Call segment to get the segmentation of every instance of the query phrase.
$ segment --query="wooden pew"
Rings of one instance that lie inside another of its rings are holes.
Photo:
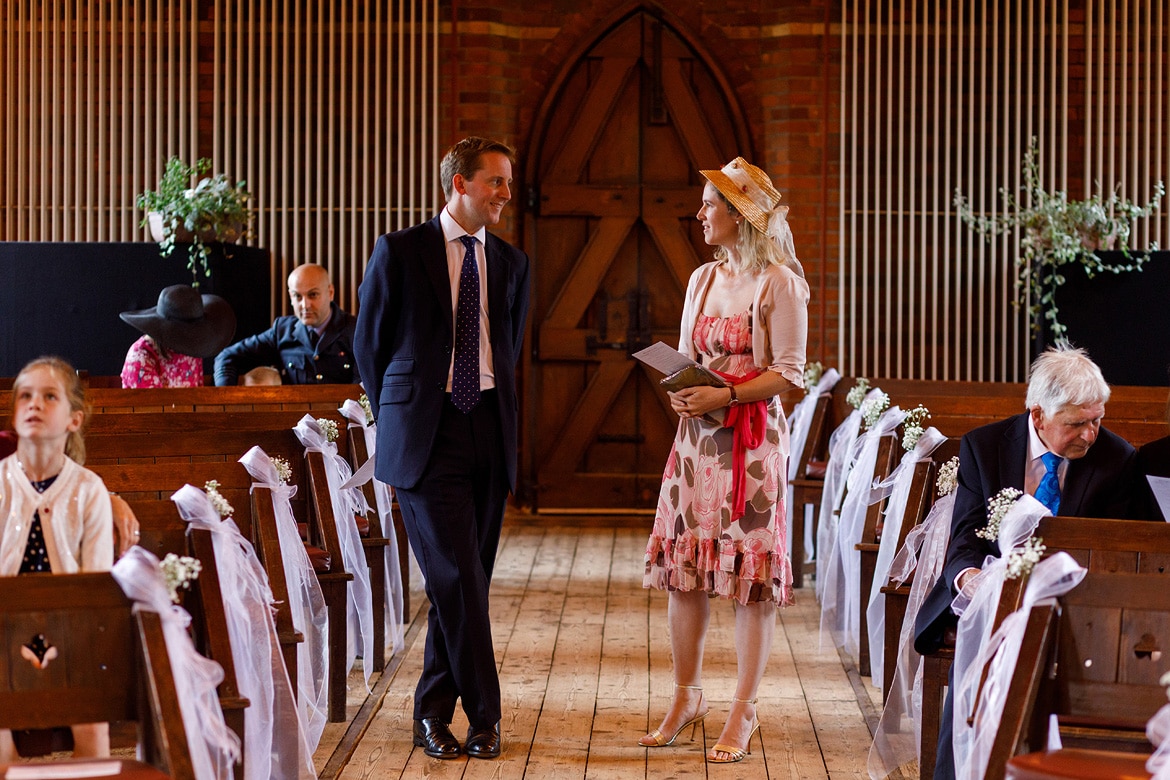
[[[186,482],[200,487],[213,478],[220,483],[219,491],[235,510],[234,517],[243,534],[255,543],[257,539],[251,516],[250,476],[238,460],[251,446],[260,445],[270,456],[286,458],[292,469],[291,483],[304,486],[293,502],[294,514],[307,525],[309,542],[329,552],[330,570],[317,573],[328,606],[330,626],[346,626],[346,584],[354,575],[345,570],[325,473],[324,457],[319,453],[305,453],[292,428],[305,412],[294,410],[274,412],[174,412],[95,416],[87,438],[87,466],[100,475],[110,489],[122,495],[133,508],[142,526],[142,545],[159,556],[182,547],[186,528],[168,497]],[[345,631],[330,631],[329,719],[335,722],[345,720]],[[339,421],[338,450],[344,454],[348,440],[346,427]],[[285,654],[294,652],[286,646],[297,641],[294,633],[282,633]],[[385,620],[376,609],[375,620]]]
[[[870,674],[870,655],[868,633],[868,623],[866,606],[874,575],[878,546],[876,542],[878,524],[889,498],[885,498],[868,505],[860,540],[854,544],[854,549],[859,551],[860,564],[859,633],[859,654],[858,673],[864,676]],[[864,486],[867,491],[874,482],[886,479],[892,472],[902,451],[899,436],[884,436],[879,443],[878,454],[872,477]]]
[[[257,486],[253,489],[250,501],[252,526],[255,537],[255,550],[267,573],[274,600],[274,621],[286,669],[294,695],[298,692],[297,682],[298,669],[297,658],[299,646],[305,639],[304,634],[296,628],[290,608],[288,583],[283,553],[280,545],[270,488]]]
[[[1009,697],[997,731],[986,776],[990,780],[1003,778],[1006,761],[1021,750],[1044,750],[1049,713],[1058,714],[1064,742],[1099,749],[1106,746],[1149,754],[1151,747],[1144,735],[1145,723],[1166,701],[1165,688],[1158,682],[1168,664],[1159,651],[1170,647],[1170,590],[1161,582],[1150,582],[1157,575],[1089,573],[1080,585],[1059,599],[1059,607],[1045,604],[1032,609],[1011,686],[1016,695]],[[1064,727],[1073,726],[1071,735]]]
[[[0,727],[11,729],[45,728],[91,722],[135,721],[146,764],[130,759],[110,759],[122,763],[122,771],[114,777],[195,779],[173,675],[159,616],[149,612],[133,613],[132,604],[109,573],[78,574],[0,578],[0,639],[6,673],[0,676]],[[57,656],[39,671],[22,654],[23,646],[39,634],[57,650]]]
[[[393,526],[398,554],[398,560],[403,586],[403,618],[410,614],[409,575],[409,543],[400,517],[396,498],[392,505]],[[371,530],[369,536],[373,539],[384,538],[388,530],[382,527],[381,517],[377,510],[377,504],[374,490],[373,479],[363,486],[363,493],[367,502],[374,511],[370,519]],[[355,472],[370,458],[364,436],[354,435],[350,437],[349,453],[351,466]],[[384,584],[380,587],[384,592]]]
[[[930,460],[921,462],[916,465],[907,503],[903,517],[896,549],[901,550],[910,531],[925,519],[937,498],[937,478],[940,466],[958,453],[959,440],[949,438],[935,450]],[[880,589],[884,595],[886,615],[884,641],[883,702],[887,696],[896,668],[899,641],[914,575],[897,587],[888,583]]]
[[[1144,521],[1064,517],[1046,517],[1041,519],[1035,534],[1044,540],[1047,556],[1059,551],[1067,552],[1092,574],[1142,574],[1161,575],[1170,571],[1170,524]],[[934,763],[934,743],[928,744],[927,733],[937,734],[938,717],[942,704],[942,691],[954,652],[952,646],[935,655],[924,656],[923,693],[923,712],[922,777],[927,779],[927,763],[932,774]],[[996,625],[1011,611],[1018,607],[1020,594],[1019,580],[1014,580],[1015,603],[1009,598],[1002,599]],[[1082,726],[1080,737],[1084,738],[1092,730]],[[934,723],[935,732],[927,732],[927,722]]]
[[[789,511],[789,532],[792,538],[792,554],[793,588],[803,588],[805,535],[804,510],[807,505],[813,505],[813,534],[815,539],[825,479],[825,465],[828,458],[830,395],[826,393],[817,399],[802,452],[797,455],[799,459],[793,485],[793,505]]]

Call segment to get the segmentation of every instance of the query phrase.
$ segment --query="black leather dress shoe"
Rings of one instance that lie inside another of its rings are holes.
[[[422,747],[425,754],[431,757],[441,759],[454,759],[460,755],[460,745],[449,729],[449,725],[439,718],[423,718],[414,720],[413,731],[413,744],[418,747]]]
[[[493,726],[478,728],[473,726],[469,727],[464,749],[467,754],[472,757],[485,759],[498,757],[501,752],[501,742],[499,724],[498,722]]]

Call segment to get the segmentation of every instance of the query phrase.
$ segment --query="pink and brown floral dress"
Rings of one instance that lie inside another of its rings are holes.
[[[647,545],[644,586],[665,590],[700,590],[745,604],[770,600],[783,607],[792,603],[792,573],[787,551],[786,490],[785,479],[789,436],[781,404],[774,398],[758,407],[764,415],[762,435],[757,445],[746,449],[742,460],[744,500],[742,517],[734,518],[735,459],[735,429],[723,426],[725,408],[699,418],[681,419],[666,465],[653,530]],[[767,321],[765,314],[753,318],[751,310],[723,319],[697,313],[691,340],[696,359],[708,368],[736,377],[744,377],[760,370],[753,360],[753,322]],[[806,296],[792,316],[803,316]],[[802,278],[796,292],[808,295]],[[798,346],[803,364],[803,342]]]

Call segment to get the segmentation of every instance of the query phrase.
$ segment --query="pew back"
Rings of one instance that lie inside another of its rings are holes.
[[[0,651],[6,673],[0,676],[0,727],[13,729],[42,728],[92,722],[129,721],[138,722],[145,755],[151,764],[177,778],[194,778],[191,759],[159,617],[153,613],[133,614],[131,603],[109,573],[78,574],[0,578]],[[31,662],[28,647],[38,635],[49,651],[39,669]]]

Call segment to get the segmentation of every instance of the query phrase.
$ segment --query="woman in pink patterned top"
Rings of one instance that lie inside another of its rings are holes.
[[[121,313],[121,319],[144,333],[129,349],[121,373],[122,387],[127,388],[194,387],[203,385],[203,358],[213,356],[230,343],[234,335],[236,320],[230,305],[219,296],[199,294],[195,288],[185,285],[175,285],[162,289],[156,306],[144,310]]]

